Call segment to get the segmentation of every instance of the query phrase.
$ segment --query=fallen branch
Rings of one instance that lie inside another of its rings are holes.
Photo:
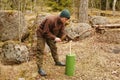
[[[106,24],[104,25],[92,25],[93,28],[120,28],[120,24]]]

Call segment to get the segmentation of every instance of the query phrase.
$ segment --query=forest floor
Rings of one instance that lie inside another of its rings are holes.
[[[34,55],[32,59],[32,60],[26,62],[19,65],[2,65],[4,64],[0,63],[0,80],[120,80],[120,44],[111,43],[103,42],[98,42],[96,39],[96,35],[94,35],[92,36],[87,38],[83,40],[77,41],[73,41],[71,45],[72,49],[71,48],[72,52],[73,53],[77,56],[74,57],[76,58],[75,63],[75,72],[73,76],[67,76],[65,73],[65,67],[63,67],[55,66],[51,55],[50,52],[47,52],[44,57],[44,69],[48,75],[45,77],[40,76],[37,72],[36,59]],[[57,43],[59,57],[61,61],[65,62],[66,60],[66,55],[70,53],[70,42],[64,43],[66,42],[60,42],[62,43]],[[115,21],[115,18],[113,18],[110,20],[114,19]]]
[[[65,75],[65,67],[63,67],[55,66],[52,58],[50,53],[49,52],[45,54],[44,59],[44,70],[47,72],[48,76],[44,77],[40,76],[37,72],[37,68],[35,58],[34,56],[33,60],[23,63],[19,65],[15,65],[9,66],[11,65],[6,65],[0,64],[0,80],[119,80],[120,78],[120,44],[115,44],[103,43],[95,41],[95,36],[93,36],[80,41],[72,42],[72,54],[73,52],[76,56],[75,73],[73,76],[69,76]],[[67,43],[57,43],[58,49],[59,57],[61,61],[65,62],[66,58],[66,55],[70,53],[70,44],[69,42]],[[115,50],[119,50],[118,51],[116,54]]]

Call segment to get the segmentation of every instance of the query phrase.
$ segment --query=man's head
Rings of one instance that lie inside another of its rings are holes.
[[[65,9],[60,13],[60,17],[64,17],[68,19],[70,19],[70,14],[69,10]]]
[[[69,18],[70,20],[70,14],[69,10],[65,9],[60,13],[61,20],[64,24]]]

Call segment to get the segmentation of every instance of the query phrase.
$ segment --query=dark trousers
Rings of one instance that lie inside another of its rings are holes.
[[[43,62],[44,51],[45,47],[45,44],[46,42],[49,47],[53,58],[55,62],[58,62],[59,61],[58,57],[56,44],[54,40],[41,38],[37,38],[37,52],[36,56],[37,62],[36,61],[38,68],[38,69],[42,68]]]

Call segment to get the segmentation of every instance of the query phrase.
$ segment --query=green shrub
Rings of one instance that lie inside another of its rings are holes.
[[[69,8],[70,10],[71,6],[72,0],[53,0],[55,1],[51,0],[48,0],[47,5],[51,7],[53,11],[59,11],[65,8]]]

